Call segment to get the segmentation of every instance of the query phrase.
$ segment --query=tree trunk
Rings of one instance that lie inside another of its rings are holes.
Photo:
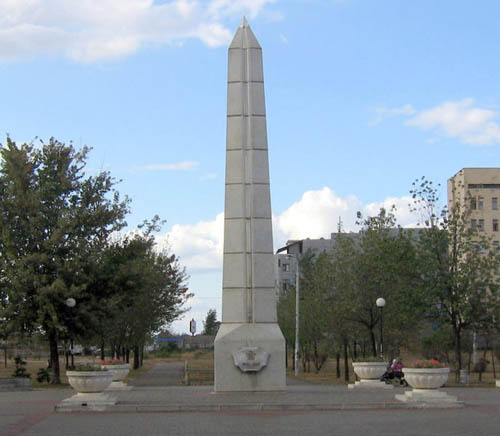
[[[349,382],[349,373],[348,354],[348,341],[345,337],[344,342],[344,347],[343,345],[344,351],[344,378],[346,382]]]
[[[127,347],[126,350],[126,363],[130,363],[130,348]]]
[[[336,354],[336,377],[339,378],[341,377],[340,364],[340,354],[338,351]]]
[[[140,356],[140,367],[144,366],[143,365],[144,355],[144,347],[142,344],[140,347],[140,352],[139,350]]]
[[[101,360],[105,360],[105,344],[104,337],[101,337],[101,347],[100,354]]]
[[[455,375],[456,381],[458,384],[459,380],[460,371],[462,368],[461,345],[461,332],[460,328],[454,325],[453,324],[453,328],[455,339],[455,351],[456,369],[456,373]]]
[[[65,348],[65,369],[68,370],[69,366],[69,352],[66,348],[66,345]]]
[[[493,377],[496,381],[496,376],[495,359],[494,351],[494,347],[492,344],[491,352],[492,366],[493,373]]]
[[[357,359],[357,343],[355,339],[353,342],[353,355],[354,359]]]
[[[374,333],[373,328],[370,328],[370,339],[372,347],[372,352],[374,357],[377,357],[377,351],[375,334]]]
[[[49,330],[48,336],[50,353],[50,365],[52,374],[51,375],[51,384],[61,384],[60,375],[60,369],[59,360],[57,338],[57,333],[53,330]]]
[[[133,369],[137,370],[140,366],[139,345],[134,345],[134,351],[133,349],[134,354]]]

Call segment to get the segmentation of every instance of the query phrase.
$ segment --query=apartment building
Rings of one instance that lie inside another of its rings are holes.
[[[500,199],[500,168],[464,168],[448,180],[448,205],[450,209],[458,202],[467,207],[470,211],[470,224],[472,228],[476,228],[487,236],[491,237],[494,248],[499,251],[500,235],[499,227],[500,215],[499,201]]]

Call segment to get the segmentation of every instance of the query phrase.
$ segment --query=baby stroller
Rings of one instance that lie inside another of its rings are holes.
[[[390,366],[385,373],[381,376],[380,381],[382,381],[386,383],[387,384],[394,384],[400,386],[407,387],[408,385],[407,381],[404,378],[404,373],[400,371],[396,371],[396,373]]]

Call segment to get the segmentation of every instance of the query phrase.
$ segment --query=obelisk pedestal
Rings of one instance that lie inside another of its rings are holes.
[[[215,342],[215,392],[246,391],[274,391],[286,389],[285,360],[285,342],[277,321],[273,258],[272,226],[267,139],[262,58],[262,49],[244,18],[229,48],[228,73],[228,98],[226,160],[222,321]]]

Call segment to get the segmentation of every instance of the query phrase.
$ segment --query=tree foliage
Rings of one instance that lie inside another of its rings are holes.
[[[431,182],[424,178],[414,182],[412,191],[413,201],[413,208],[421,213],[427,227],[419,239],[418,249],[421,283],[421,296],[427,307],[427,315],[452,327],[455,345],[455,354],[457,374],[462,367],[461,347],[462,335],[465,329],[488,329],[495,324],[495,314],[498,310],[499,294],[498,272],[500,265],[500,257],[493,249],[488,238],[470,225],[470,211],[465,204],[457,201],[449,211],[446,207],[439,209],[439,198],[437,189]]]
[[[163,326],[171,322],[183,313],[183,305],[191,295],[186,287],[186,274],[175,255],[155,247],[153,232],[159,229],[159,217],[145,223],[137,232],[120,237],[110,237],[125,226],[125,216],[129,209],[129,199],[122,200],[114,187],[116,182],[107,171],[88,177],[84,172],[89,150],[85,147],[79,151],[52,138],[47,143],[18,145],[9,138],[0,151],[0,335],[5,338],[19,335],[42,334],[49,342],[52,383],[60,383],[58,345],[62,341],[77,339],[85,343],[110,344],[115,351],[134,349],[134,365],[139,367],[145,341]],[[77,303],[75,307],[67,307],[67,298],[74,298]]]
[[[220,325],[220,323],[217,319],[217,313],[215,309],[210,309],[207,313],[207,314],[204,321],[203,322],[204,328],[202,334],[207,335],[216,335]]]
[[[51,138],[48,143],[18,145],[7,137],[6,145],[1,149],[0,176],[0,234],[2,305],[1,317],[7,330],[31,333],[41,329],[49,339],[54,382],[59,383],[57,351],[57,341],[76,325],[65,303],[67,297],[78,298],[86,293],[86,283],[82,273],[87,256],[104,243],[111,232],[118,230],[124,225],[124,217],[128,209],[128,200],[121,200],[114,188],[115,182],[106,171],[94,176],[85,177],[83,170],[89,149],[75,151],[71,144],[66,145]]]

